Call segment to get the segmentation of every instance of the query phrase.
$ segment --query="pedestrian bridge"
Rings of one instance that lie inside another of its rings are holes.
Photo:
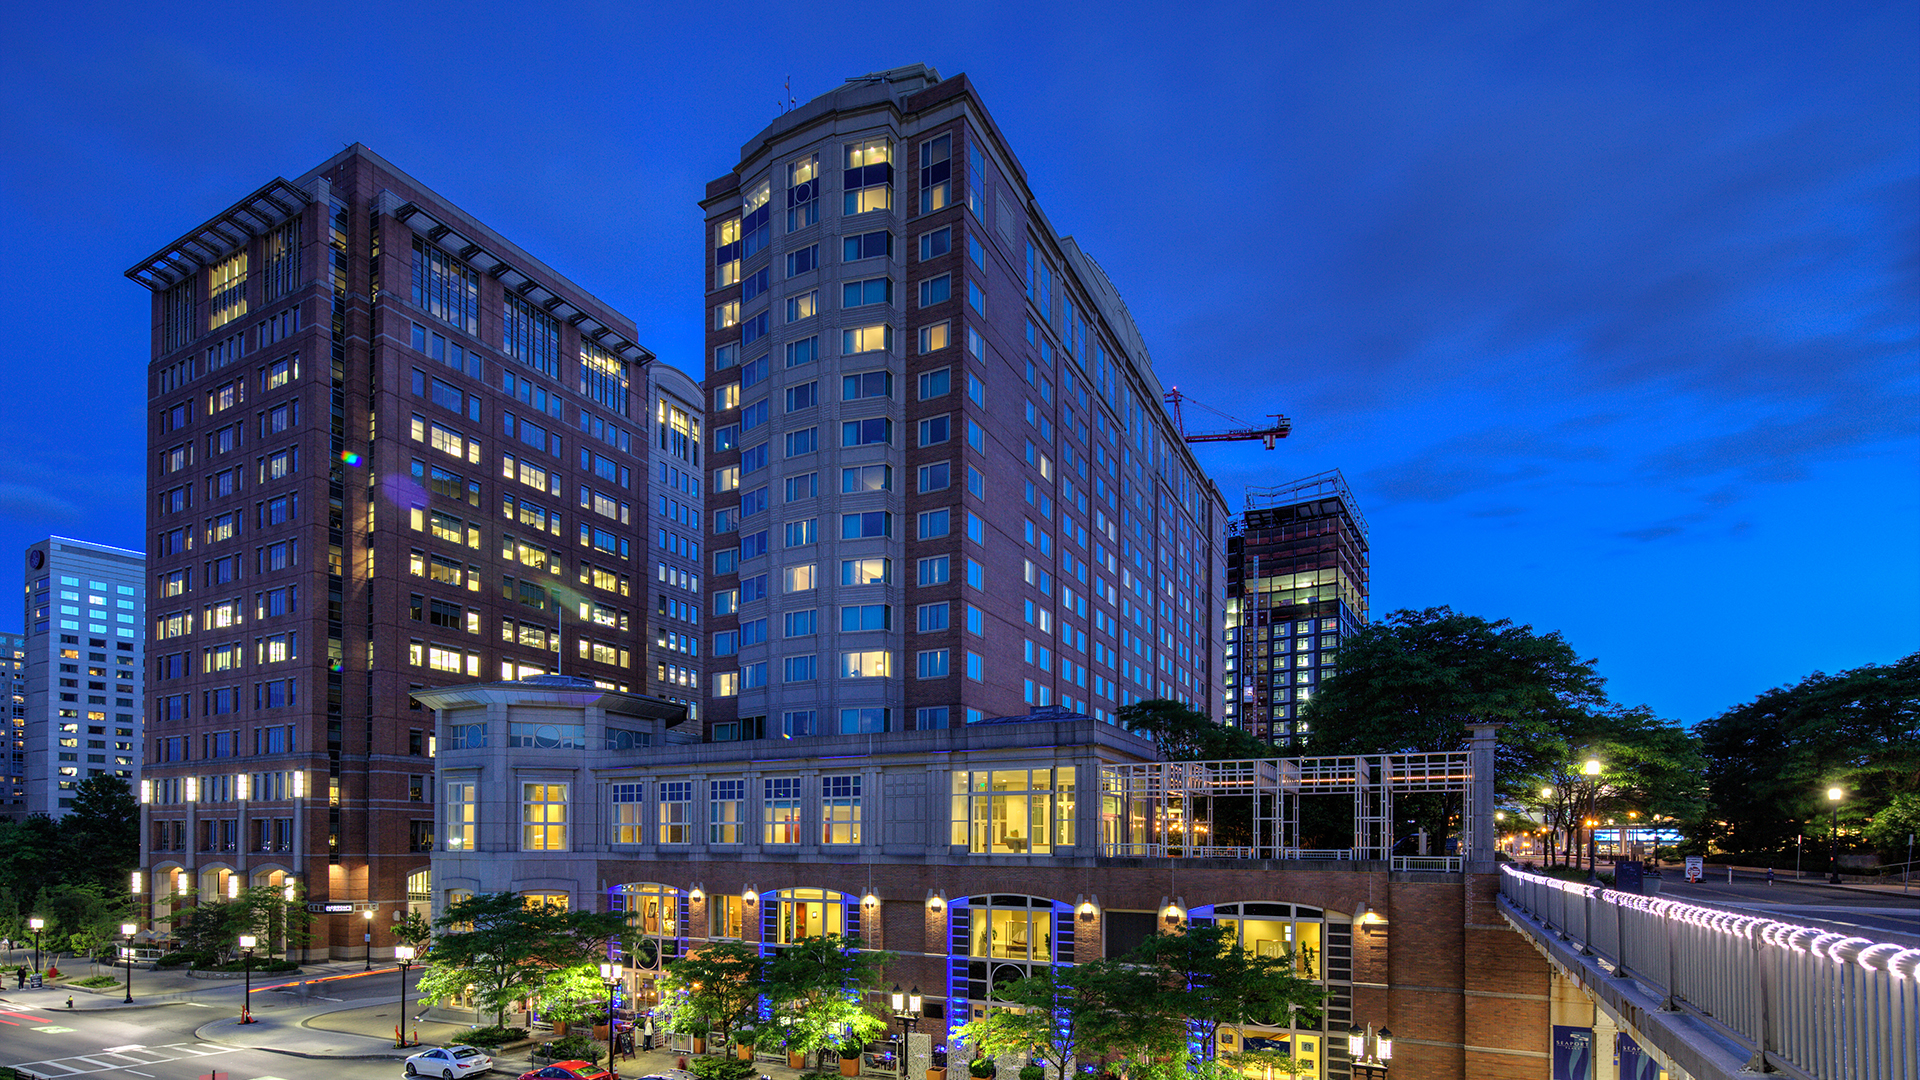
[[[1502,867],[1499,905],[1506,920],[1533,943],[1562,975],[1577,982],[1603,1012],[1677,1079],[1747,1077],[1761,1072],[1821,1080],[1920,1080],[1920,949],[1711,908],[1555,879]],[[1610,1054],[1596,1053],[1596,1064],[1610,1061]]]

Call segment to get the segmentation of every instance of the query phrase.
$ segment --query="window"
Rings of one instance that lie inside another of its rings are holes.
[[[763,780],[763,832],[762,843],[769,845],[802,843],[801,829],[800,778],[767,778]]]
[[[791,278],[817,269],[819,264],[818,243],[787,253],[786,259],[787,277]]]
[[[246,314],[248,310],[246,287],[248,272],[248,253],[244,248],[217,264],[209,272],[209,293],[210,329],[216,329]]]
[[[450,783],[446,785],[445,844],[447,851],[470,851],[475,848],[477,837],[477,785],[473,783]]]
[[[790,413],[819,405],[818,381],[811,381],[799,385],[788,387],[785,391],[786,412]]]
[[[865,352],[887,350],[892,348],[892,327],[889,323],[869,326],[843,329],[842,355],[853,355]]]
[[[683,845],[690,842],[688,831],[692,798],[692,783],[688,781],[658,782],[658,808],[656,842],[665,845]]]
[[[710,781],[709,813],[708,817],[709,833],[708,842],[714,844],[738,844],[744,841],[745,815],[744,811],[745,781],[740,779]],[[738,913],[736,909],[734,935],[738,936]],[[710,904],[721,897],[709,899]]]
[[[413,240],[412,301],[415,307],[430,316],[469,334],[478,335],[478,275],[460,260],[417,237]]]
[[[919,257],[922,262],[948,253],[951,249],[952,230],[950,226],[926,232],[919,237]]]
[[[924,280],[919,285],[919,307],[926,308],[948,301],[951,297],[951,275],[944,274]]]
[[[785,502],[790,502],[817,497],[818,493],[818,475],[815,471],[787,478],[784,480]]]
[[[789,458],[818,451],[818,427],[807,428],[788,432],[785,436],[785,457]]]
[[[886,418],[870,418],[863,420],[842,422],[843,438],[842,447],[852,447],[864,445],[891,445],[893,420]]]
[[[811,682],[817,680],[817,669],[816,656],[812,654],[783,657],[783,683]]]
[[[784,523],[785,546],[789,548],[808,545],[817,542],[817,518],[809,518]]]
[[[917,565],[917,584],[924,586],[928,585],[945,584],[950,580],[950,556],[943,555],[918,559]]]
[[[842,559],[842,585],[891,584],[891,560],[883,558]]]
[[[967,280],[967,295],[968,305],[978,313],[984,315],[984,294],[977,281]]]
[[[877,231],[843,237],[843,262],[849,263],[868,258],[883,257],[892,257],[892,233],[884,231]]]
[[[791,368],[818,360],[818,337],[814,336],[787,344],[785,366]]]
[[[822,844],[859,844],[861,840],[861,776],[821,776]]]
[[[949,727],[949,709],[945,705],[935,707],[921,707],[916,710],[916,730],[926,730]]]
[[[918,332],[918,352],[923,355],[946,348],[950,343],[950,326],[948,321],[944,321],[921,327]],[[923,394],[923,398],[929,395]]]
[[[523,783],[522,810],[522,851],[567,851],[567,818],[568,784]]]
[[[815,224],[818,220],[820,185],[820,161],[817,152],[788,165],[788,198],[787,227],[789,232]]]
[[[951,134],[943,134],[920,144],[920,213],[926,213],[945,208],[952,203],[952,173]]]
[[[884,650],[850,650],[841,652],[840,676],[844,678],[891,677],[891,652]]]
[[[713,308],[714,316],[714,330],[722,330],[737,326],[740,320],[740,312],[741,304],[739,300],[729,300],[717,305]]]
[[[884,464],[842,467],[842,493],[882,491],[892,491],[891,474],[891,466]]]
[[[917,655],[917,677],[923,679],[946,678],[950,673],[949,650],[945,649],[919,651]]]
[[[881,277],[847,282],[842,285],[843,298],[842,309],[877,304],[892,303],[892,282],[890,278]]]
[[[956,771],[952,777],[951,843],[981,854],[1036,854],[1076,845],[1075,813],[1076,799],[1075,768]],[[998,949],[1000,941],[1012,942],[1013,937],[993,938]]]
[[[948,602],[941,602],[920,605],[917,611],[917,632],[928,633],[946,630],[949,625],[950,606]]]
[[[884,708],[842,708],[839,714],[840,734],[881,733],[892,730],[891,717],[891,710]]]
[[[890,512],[878,511],[850,513],[841,515],[840,539],[847,540],[870,538],[890,538],[893,534],[893,516]]]
[[[788,638],[812,635],[816,633],[817,621],[817,609],[806,609],[784,613],[783,618],[784,636]]]
[[[841,611],[841,631],[848,632],[892,629],[891,606],[883,604],[842,606]]]
[[[770,267],[763,267],[754,273],[745,277],[742,281],[742,302],[750,302],[770,289]]]
[[[917,523],[917,538],[923,540],[943,537],[950,534],[951,510],[946,508],[935,510],[919,512]]]
[[[891,184],[893,176],[890,140],[879,138],[848,144],[845,149],[845,168],[843,174],[844,205],[843,214],[848,216],[891,208]]]
[[[949,414],[942,415],[921,420],[919,424],[919,445],[925,447],[945,443],[951,439],[951,423]],[[944,478],[940,486],[946,487]]]
[[[731,218],[717,224],[714,229],[715,270],[714,289],[737,283],[740,276],[741,245],[741,221],[737,218]]]

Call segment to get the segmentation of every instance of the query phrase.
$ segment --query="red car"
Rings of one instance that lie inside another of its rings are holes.
[[[518,1080],[609,1080],[612,1074],[605,1069],[591,1062],[583,1060],[567,1060],[553,1063],[521,1074]]]

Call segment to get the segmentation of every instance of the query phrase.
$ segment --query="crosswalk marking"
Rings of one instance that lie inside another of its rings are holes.
[[[76,1055],[58,1059],[17,1063],[12,1067],[38,1072],[50,1069],[58,1070],[56,1078],[127,1069],[129,1064],[111,1064],[97,1059],[103,1058],[124,1057],[131,1064],[152,1065],[170,1061],[232,1053],[241,1048],[226,1047],[207,1049],[188,1044],[174,1044],[168,1046],[118,1050],[111,1053],[97,1052],[92,1055]],[[152,1060],[132,1057],[134,1053],[148,1055]],[[254,1080],[278,1080],[278,1078],[262,1077]],[[85,1063],[85,1067],[68,1063]]]

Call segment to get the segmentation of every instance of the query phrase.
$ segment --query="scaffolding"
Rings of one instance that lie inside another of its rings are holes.
[[[1114,764],[1100,766],[1101,821],[1100,856],[1116,858],[1391,861],[1395,869],[1456,871],[1462,868],[1460,856],[1394,856],[1393,806],[1396,796],[1430,793],[1457,793],[1473,798],[1471,752],[1452,752]],[[1301,799],[1310,796],[1344,796],[1353,799],[1354,831],[1350,848],[1310,849],[1301,846]],[[1476,814],[1463,805],[1459,851],[1467,852]]]

